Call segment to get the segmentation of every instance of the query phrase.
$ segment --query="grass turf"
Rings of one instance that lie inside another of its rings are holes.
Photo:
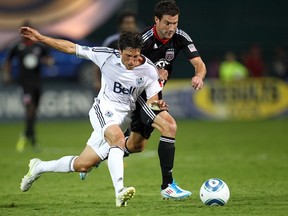
[[[136,187],[136,195],[128,204],[126,208],[115,208],[114,191],[106,163],[102,163],[100,167],[89,175],[85,181],[80,181],[78,173],[63,174],[59,173],[50,173],[42,175],[28,192],[21,192],[19,186],[21,179],[27,172],[30,158],[38,157],[44,160],[56,159],[65,155],[76,155],[81,152],[92,130],[88,120],[53,122],[39,122],[37,129],[41,151],[37,153],[32,151],[28,146],[22,154],[15,151],[15,144],[22,127],[22,123],[0,123],[1,166],[0,179],[1,183],[0,198],[0,215],[43,215],[79,215],[83,216],[90,215],[149,215],[180,215],[288,215],[288,137],[287,133],[288,125],[288,119],[251,122],[217,122],[195,121],[178,121],[178,130],[176,146],[176,155],[173,175],[181,187],[193,192],[191,197],[182,201],[160,200],[160,186],[161,180],[157,149],[159,134],[156,130],[143,153],[132,155],[125,159],[125,185]],[[205,180],[212,177],[222,178],[229,186],[231,194],[228,204],[222,207],[209,207],[202,204],[199,198],[199,189]]]

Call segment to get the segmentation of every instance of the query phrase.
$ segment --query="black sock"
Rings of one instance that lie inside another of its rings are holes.
[[[26,120],[26,124],[25,135],[30,141],[32,145],[35,145],[36,141],[34,126],[35,128],[35,119],[33,118],[27,118]]]
[[[128,157],[130,153],[131,154],[133,152],[129,151],[129,149],[127,147],[127,143],[129,136],[126,136],[125,139],[125,144],[124,153],[124,157]]]
[[[166,137],[161,135],[158,148],[158,152],[160,163],[162,175],[162,183],[161,188],[164,189],[168,186],[168,184],[172,183],[173,179],[172,175],[172,171],[174,163],[175,147],[174,142],[175,144],[175,138]]]

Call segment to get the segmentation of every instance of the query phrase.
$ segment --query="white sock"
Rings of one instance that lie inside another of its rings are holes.
[[[123,150],[117,147],[114,147],[110,148],[108,159],[108,166],[112,181],[114,186],[115,192],[115,193],[116,198],[118,194],[121,189],[123,189],[124,185],[124,172],[123,157],[124,153]]]
[[[77,157],[78,156],[65,156],[57,160],[47,161],[43,161],[36,166],[36,169],[37,173],[54,172],[59,172],[66,173],[73,172],[75,171],[73,167],[74,161]]]

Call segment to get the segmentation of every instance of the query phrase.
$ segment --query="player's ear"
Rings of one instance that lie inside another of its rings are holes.
[[[154,16],[154,20],[156,24],[161,20],[156,16]]]

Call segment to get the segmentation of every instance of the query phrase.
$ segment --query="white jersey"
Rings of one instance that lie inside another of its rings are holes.
[[[106,157],[109,151],[110,145],[105,141],[104,132],[107,127],[113,124],[118,124],[123,132],[130,126],[132,112],[136,107],[136,101],[138,97],[145,90],[148,98],[152,97],[162,90],[162,88],[159,83],[157,70],[152,62],[144,56],[145,62],[131,70],[127,70],[125,66],[122,64],[119,51],[113,49],[102,47],[88,47],[76,45],[76,52],[77,56],[83,58],[91,60],[97,65],[98,65],[102,74],[100,91],[89,112],[90,121],[94,130],[87,142],[87,143],[98,155],[102,160]],[[102,148],[99,146],[105,146]]]
[[[153,63],[150,60],[143,56],[145,60],[143,64],[136,67],[132,70],[128,70],[122,63],[119,51],[112,49],[104,47],[91,47],[76,45],[76,53],[78,57],[88,59],[94,62],[99,67],[102,74],[101,83],[101,89],[98,95],[98,99],[99,98],[109,99],[114,104],[116,109],[122,111],[127,111],[132,112],[135,108],[135,104],[138,97],[145,89],[147,96],[148,99],[163,90],[158,81],[158,75],[157,70]]]

